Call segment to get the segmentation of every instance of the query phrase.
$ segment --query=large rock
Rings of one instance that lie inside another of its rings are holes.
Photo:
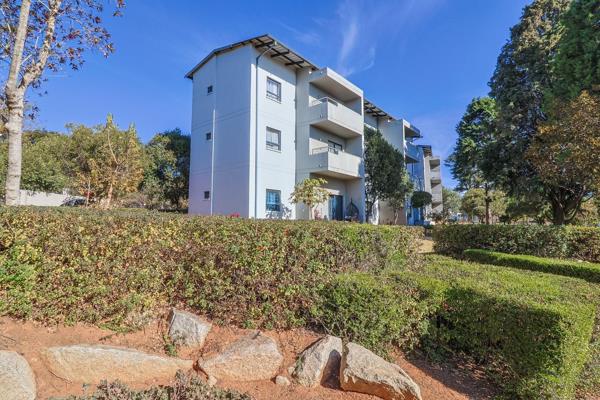
[[[22,356],[15,352],[11,351],[0,351],[0,400],[34,400],[36,397],[36,386],[34,374],[26,360]]]
[[[171,314],[169,330],[168,332],[169,336],[173,342],[187,346],[203,346],[206,338],[212,326],[210,323],[191,313],[174,309]]]
[[[129,383],[142,382],[159,378],[172,378],[178,370],[190,370],[193,366],[193,361],[154,355],[127,348],[98,345],[73,345],[69,346],[48,348],[43,353],[47,366],[52,373],[59,377],[72,382],[89,383],[97,383],[103,380],[118,380]]]
[[[338,377],[342,352],[342,340],[337,337],[327,335],[309,347],[300,355],[293,373],[293,377],[302,385],[308,387],[316,387],[333,375]]]
[[[258,333],[254,333],[241,338],[230,345],[220,353],[212,357],[198,361],[198,366],[208,375],[220,379],[238,381],[250,381],[271,379],[278,371],[282,362],[283,357],[279,350],[276,342],[267,336]]]
[[[398,366],[388,362],[361,346],[354,343],[347,343],[344,347],[341,363],[340,374],[340,382],[342,389],[367,394],[374,395],[387,400],[422,400],[420,390],[417,384]]]

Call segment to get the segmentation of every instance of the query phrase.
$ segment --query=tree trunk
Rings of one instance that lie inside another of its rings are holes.
[[[490,206],[491,200],[489,194],[489,187],[486,183],[484,187],[485,193],[485,221],[486,225],[490,225]]]
[[[5,86],[6,104],[8,115],[8,120],[6,125],[6,129],[8,133],[9,146],[8,153],[8,166],[6,184],[6,205],[19,205],[21,172],[22,150],[21,144],[22,139],[24,99],[25,89],[20,88],[18,84],[27,32],[31,0],[22,0],[19,18],[7,81]]]

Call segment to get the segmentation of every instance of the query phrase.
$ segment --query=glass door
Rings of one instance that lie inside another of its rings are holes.
[[[343,195],[329,195],[329,220],[335,220],[342,221],[344,217],[343,212]]]

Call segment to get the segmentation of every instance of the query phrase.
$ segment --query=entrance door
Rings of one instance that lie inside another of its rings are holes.
[[[343,195],[329,195],[329,220],[335,220],[342,221],[344,217],[343,212]]]

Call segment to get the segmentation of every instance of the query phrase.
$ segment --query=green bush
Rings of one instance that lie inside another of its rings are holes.
[[[183,215],[119,211],[107,212],[76,209],[0,208],[0,312],[5,315],[51,322],[87,322],[116,327],[127,325],[131,317],[167,306],[179,306],[204,314],[218,322],[226,322],[252,327],[290,327],[304,324],[307,313],[322,289],[335,273],[350,271],[376,271],[403,260],[414,251],[415,239],[423,230],[400,227],[309,221],[272,221],[219,217],[189,217]]]
[[[433,237],[435,241],[435,250],[442,254],[461,256],[465,249],[483,249],[507,253],[532,255],[542,257],[567,258],[579,259],[591,262],[600,262],[600,228],[571,226],[566,227],[537,225],[447,225],[434,227]]]
[[[407,281],[395,281],[387,278],[383,275],[379,276],[363,273],[349,273],[339,275],[321,291],[320,301],[312,310],[312,317],[315,325],[329,333],[360,344],[385,356],[389,345],[397,345],[405,349],[411,349],[418,341],[420,336],[426,331],[432,310],[437,304],[422,296],[422,293],[415,284]]]
[[[583,369],[590,356],[590,343],[600,296],[595,286],[577,279],[528,271],[518,271],[507,268],[475,264],[438,256],[428,257],[427,264],[415,270],[397,274],[398,278],[415,282],[433,298],[441,299],[441,303],[428,332],[423,338],[423,344],[432,351],[465,352],[487,366],[502,388],[507,399],[571,399]]]
[[[486,250],[468,249],[463,252],[464,258],[469,260],[486,264],[490,264],[543,272],[585,279],[590,282],[600,283],[600,264],[572,261],[560,259],[555,259],[524,255],[517,255],[495,252]]]

